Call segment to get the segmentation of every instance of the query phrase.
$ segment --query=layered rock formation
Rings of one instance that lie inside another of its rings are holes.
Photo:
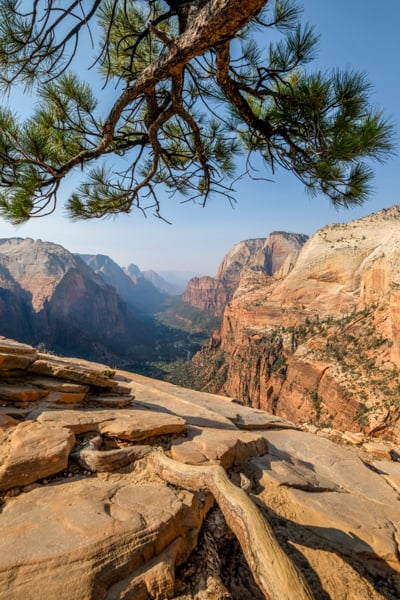
[[[139,311],[152,314],[160,310],[163,305],[166,301],[167,295],[163,293],[149,281],[145,277],[136,265],[132,265],[125,271],[108,256],[99,255],[80,255],[83,260],[89,265],[91,269],[101,277],[103,281],[117,290],[118,294],[123,301],[135,311]]]
[[[107,366],[41,354],[29,346],[1,338],[0,343],[0,530],[0,598],[18,600],[29,598],[97,599],[256,600],[267,598],[283,600],[321,598],[360,600],[395,600],[400,593],[399,532],[398,527],[400,478],[399,447],[347,434],[338,442],[300,430],[284,419],[241,405],[229,398],[189,390],[130,373],[110,370]]]
[[[41,344],[53,351],[105,360],[111,360],[124,357],[131,348],[145,345],[149,328],[148,324],[141,322],[132,314],[128,314],[126,304],[121,300],[114,287],[109,285],[80,258],[72,254],[61,246],[39,240],[11,238],[0,240],[0,332],[37,345]]]
[[[248,269],[259,271],[268,275],[272,275],[283,268],[288,272],[295,262],[300,249],[308,238],[304,235],[281,232],[273,232],[266,239],[260,238],[243,241],[235,245],[227,254],[222,261],[214,278],[210,277],[193,278],[189,282],[182,299],[188,304],[201,310],[221,316],[226,305],[232,297],[239,284],[242,273]]]
[[[194,359],[198,378],[207,389],[235,396],[249,404],[266,409],[300,423],[307,421],[355,431],[363,431],[394,439],[400,436],[399,372],[400,360],[399,315],[400,297],[400,207],[394,207],[350,223],[328,226],[318,231],[303,247],[293,268],[289,272],[284,265],[272,278],[256,270],[248,270],[241,279],[239,288],[225,310],[221,329],[214,334],[209,344]]]

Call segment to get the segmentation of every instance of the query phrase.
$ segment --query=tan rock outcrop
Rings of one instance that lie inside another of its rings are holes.
[[[16,369],[25,369],[31,365],[37,358],[38,354],[31,346],[7,339],[1,336],[0,339],[0,371],[4,371]]]
[[[225,469],[229,469],[234,465],[239,466],[247,459],[251,457],[266,454],[268,450],[268,446],[265,439],[261,435],[248,432],[242,432],[239,434],[235,431],[226,430],[222,431],[210,428],[200,429],[192,426],[187,428],[188,439],[177,439],[172,443],[171,450],[171,457],[180,462],[188,464],[203,464],[209,462],[222,465]]]
[[[216,315],[221,315],[223,310],[229,299],[229,292],[223,282],[215,278],[208,276],[201,277],[195,277],[190,280],[182,297],[182,300],[188,304],[201,310],[213,313]]]
[[[77,434],[93,431],[97,431],[109,437],[117,438],[122,440],[137,441],[155,436],[177,434],[183,431],[185,424],[185,420],[177,416],[147,411],[122,409],[110,411],[92,410],[68,410],[44,411],[37,418],[38,422],[44,424],[56,424],[67,428]]]
[[[281,432],[269,432],[265,435],[272,446],[267,457],[251,459],[260,470],[262,487],[266,490],[260,495],[266,499],[273,494],[285,494],[287,502],[284,507],[285,515],[289,514],[298,522],[314,529],[318,535],[347,555],[358,555],[362,557],[375,554],[389,563],[395,570],[400,572],[398,553],[400,545],[400,532],[397,527],[400,509],[398,504],[390,505],[391,490],[385,481],[362,462],[353,448],[343,448],[327,440],[320,439],[318,446],[318,458],[314,454],[316,449],[312,434],[301,432],[293,432],[290,438]],[[360,514],[364,515],[360,521]]]
[[[204,510],[191,492],[177,491],[157,482],[139,483],[125,481],[118,475],[104,481],[85,479],[32,490],[10,501],[1,514],[2,528],[0,567],[0,598],[10,597],[20,600],[27,598],[40,598],[45,588],[46,597],[70,599],[116,598],[116,582],[123,582],[128,587],[128,579],[137,580],[145,564],[157,555],[164,559],[163,552],[175,541],[175,564],[183,561],[194,547]],[[150,588],[154,585],[154,578],[149,576]],[[166,579],[166,590],[172,584]]]
[[[36,408],[20,409],[12,401],[0,409],[0,600],[38,600],[43,597],[90,600],[160,600],[165,598],[226,600],[229,595],[246,600],[308,600],[312,598],[394,600],[400,592],[399,535],[397,523],[400,510],[398,493],[397,446],[385,441],[386,460],[366,451],[378,441],[363,439],[363,446],[339,447],[347,440],[337,431],[327,439],[332,430],[316,429],[318,435],[298,431],[291,421],[237,403],[231,398],[186,389],[119,370],[113,379],[107,367],[73,359],[56,360],[63,365],[45,376],[24,368],[3,372],[8,385],[34,385],[50,394],[81,390],[86,396],[81,403],[65,411],[45,397],[38,400]],[[94,408],[89,401],[99,393],[99,376],[105,372],[124,393],[115,398],[135,397],[127,409]],[[55,360],[42,354],[37,359],[42,372],[43,363]],[[310,370],[309,376],[314,381],[316,371]],[[218,507],[208,515],[214,501]]]
[[[67,467],[69,455],[75,443],[75,437],[72,432],[61,427],[44,425],[33,421],[25,421],[13,427],[8,427],[0,436],[0,491],[5,491],[15,487],[22,487],[31,483],[58,473]]]

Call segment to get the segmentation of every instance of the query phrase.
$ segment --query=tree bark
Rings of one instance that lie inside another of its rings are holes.
[[[210,490],[221,510],[228,525],[237,538],[256,582],[267,600],[313,600],[313,595],[302,575],[281,548],[269,524],[252,501],[247,495],[245,491],[231,483],[224,469],[219,465],[199,466],[193,466],[179,463],[167,457],[163,452],[153,451],[149,456],[150,461],[161,478],[170,483],[196,490]]]
[[[280,546],[268,522],[244,490],[231,483],[224,468],[218,465],[201,466],[182,464],[166,456],[162,450],[146,446],[132,446],[121,450],[99,451],[101,437],[97,436],[76,452],[74,457],[81,466],[92,471],[113,471],[141,458],[146,458],[158,476],[168,483],[198,491],[207,491],[212,494],[223,514],[227,524],[239,541],[247,562],[257,584],[267,600],[313,600],[313,595],[304,578]]]

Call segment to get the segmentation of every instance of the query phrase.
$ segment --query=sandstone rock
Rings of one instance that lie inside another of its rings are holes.
[[[81,410],[77,411],[71,410],[43,411],[37,418],[38,422],[44,424],[56,424],[67,428],[77,434],[93,431],[97,431],[108,436],[133,441],[138,441],[159,435],[178,434],[182,432],[185,426],[185,420],[174,415],[142,410],[122,410]]]
[[[363,449],[367,452],[379,458],[385,458],[391,460],[390,446],[384,443],[380,442],[373,441],[363,442]]]
[[[19,370],[19,369],[23,370],[27,368],[34,362],[35,358],[34,356],[28,356],[24,355],[20,356],[16,355],[10,355],[6,353],[0,353],[0,368],[2,371]]]
[[[132,405],[134,397],[127,395],[117,395],[119,396],[111,395],[91,395],[87,397],[86,405],[99,407],[118,408],[125,408]]]
[[[30,366],[36,359],[38,354],[31,346],[12,340],[2,337],[0,337],[0,371],[15,370],[24,370]]]
[[[134,410],[118,416],[115,420],[107,420],[99,424],[99,429],[102,434],[120,439],[132,441],[140,441],[148,439],[155,436],[177,434],[181,433],[185,427],[186,421],[182,418],[171,415]]]
[[[4,383],[0,385],[0,402],[22,403],[37,402],[48,395],[48,391],[43,389],[39,389],[35,387],[27,385],[13,385]]]
[[[186,400],[184,395],[181,396],[179,392],[175,393],[174,389],[168,387],[168,383],[164,388],[158,380],[154,387],[148,385],[150,379],[136,374],[131,374],[131,378],[133,382],[132,387],[135,396],[134,405],[140,409],[148,409],[162,413],[171,413],[183,417],[189,424],[201,427],[217,427],[223,429],[237,429],[229,419],[214,411],[204,407],[200,403],[188,401],[193,391],[187,389]]]
[[[342,436],[343,441],[356,445],[360,445],[364,442],[364,437],[362,433],[355,433],[347,431],[345,431]]]
[[[393,462],[385,460],[377,460],[373,462],[373,465],[395,491],[400,494],[400,462]]]
[[[132,576],[120,581],[111,587],[108,591],[107,600],[128,600],[133,597],[136,600],[146,600],[149,598],[171,598],[174,596],[175,582],[175,567],[177,554],[181,541],[177,539],[158,555],[132,574]]]
[[[400,572],[398,553],[400,545],[400,533],[397,527],[400,514],[400,502],[397,494],[382,478],[364,465],[353,448],[341,447],[325,439],[303,432],[269,432],[264,434],[270,445],[268,457],[251,459],[260,470],[260,483],[266,490],[260,494],[268,504],[268,494],[275,495],[276,502],[281,494],[279,503],[293,520],[310,528],[342,553],[359,556],[365,560],[379,557],[391,565],[394,570]]]
[[[318,432],[319,430],[319,428],[318,427],[314,425],[309,423],[305,423],[302,427],[303,430],[314,434]]]
[[[14,487],[19,487],[55,474],[66,468],[68,461],[69,454],[75,442],[75,436],[69,431],[61,427],[45,425],[33,422],[27,421],[6,430],[1,436],[0,457],[0,491],[4,491]]]
[[[220,464],[227,470],[234,465],[239,465],[252,456],[258,456],[266,454],[268,450],[268,445],[263,437],[259,434],[248,432],[219,431],[214,429],[208,428],[202,430],[198,428],[190,426],[188,429],[188,440],[178,438],[172,443],[171,450],[171,454],[174,459],[187,464],[201,464],[206,462],[210,462]]]
[[[210,391],[234,397],[256,408],[262,408],[296,422],[312,421],[316,425],[327,424],[339,430],[358,431],[396,441],[399,435],[398,400],[400,353],[400,284],[399,263],[400,252],[399,205],[352,222],[327,226],[314,234],[302,247],[292,269],[275,272],[274,277],[260,277],[257,264],[249,265],[250,275],[242,277],[233,297],[225,309],[220,329],[193,359],[193,364],[199,371],[199,378]]]
[[[21,356],[37,357],[37,352],[32,346],[7,338],[0,336],[0,353],[4,354]]]
[[[40,354],[39,357],[29,369],[29,373],[55,377],[55,378],[106,389],[114,389],[118,388],[118,383],[112,380],[105,371],[98,368],[89,367],[82,360],[80,364],[72,363],[66,359],[52,357],[48,355]]]
[[[0,487],[2,504],[0,514],[0,599],[35,600],[42,597],[72,599],[140,599],[176,597],[176,566],[183,564],[179,576],[185,580],[188,592],[181,600],[198,597],[220,600],[243,590],[227,579],[218,587],[218,571],[209,577],[206,564],[232,562],[232,570],[247,583],[249,571],[243,570],[244,558],[226,539],[223,551],[211,541],[208,528],[197,542],[200,526],[214,496],[231,531],[239,539],[247,562],[256,578],[252,589],[269,590],[279,580],[286,591],[276,597],[310,598],[306,584],[300,597],[294,584],[296,571],[285,577],[288,551],[306,576],[316,598],[326,597],[360,600],[395,600],[400,589],[398,554],[399,546],[399,484],[398,461],[374,461],[363,448],[338,446],[344,442],[341,432],[321,427],[318,433],[334,434],[333,440],[295,430],[287,420],[243,406],[229,398],[188,390],[137,375],[118,372],[113,382],[137,397],[129,409],[117,409],[113,406],[92,409],[84,404],[65,411],[50,402],[54,394],[85,394],[106,400],[131,401],[131,395],[120,395],[91,383],[27,373],[13,380],[49,393],[29,415],[37,420],[16,421],[26,418],[28,411],[12,406],[0,407]],[[104,374],[108,367],[74,359],[60,360],[67,372]],[[285,548],[285,552],[277,545],[273,529]],[[255,505],[265,509],[264,520]],[[74,432],[82,435],[74,446]],[[384,444],[392,452],[398,446]],[[10,387],[12,377],[4,374]],[[196,553],[186,558],[197,545]],[[371,468],[364,466],[366,456]]]
[[[89,391],[90,387],[87,385],[82,385],[75,383],[67,382],[62,379],[58,379],[54,377],[36,377],[27,381],[37,387],[45,389],[49,391],[54,391],[61,392],[67,394],[71,393],[76,394],[85,394]]]
[[[14,418],[19,422],[23,419],[31,419],[31,414],[40,409],[35,405],[35,409],[32,409],[32,405],[28,405],[25,407],[23,407],[12,405],[5,403],[5,405],[0,406],[0,413],[2,416]]]
[[[229,297],[229,292],[222,281],[220,281],[212,277],[205,276],[192,278],[188,283],[187,287],[182,297],[183,301],[192,306],[204,311],[215,314],[217,316],[221,316]]]
[[[293,264],[299,251],[307,239],[307,236],[300,234],[294,234],[283,232],[273,232],[265,239],[256,239],[240,242],[233,247],[227,254],[222,261],[217,273],[216,278],[226,283],[236,289],[240,279],[240,274],[244,267],[264,271],[266,274],[271,275],[279,271],[287,261],[288,257],[291,257]]]
[[[18,424],[18,421],[10,416],[9,415],[0,413],[0,429],[3,430],[13,427]]]
[[[65,404],[77,406],[83,402],[86,397],[86,393],[82,392],[71,392],[51,391],[46,398],[46,403],[48,406],[52,405]]]
[[[219,267],[215,278],[207,276],[200,278],[196,277],[190,280],[182,297],[183,301],[201,310],[213,313],[218,316],[222,315],[223,310],[232,297],[239,284],[241,278],[244,272],[249,269],[271,275],[277,273],[283,269],[285,273],[289,272],[294,264],[300,249],[308,237],[301,234],[293,234],[282,232],[273,232],[266,239],[262,238],[246,240],[238,243],[226,254]]]
[[[89,480],[75,481],[33,490],[10,501],[0,515],[2,535],[0,561],[0,597],[16,600],[41,598],[44,590],[48,598],[76,599],[87,600],[94,598],[118,598],[117,582],[125,582],[121,587],[129,588],[128,579],[135,580],[146,569],[145,565],[160,555],[160,563],[165,559],[165,551],[173,544],[177,563],[182,562],[193,549],[205,510],[190,492],[177,491],[157,483],[136,484],[115,476],[103,481]],[[163,585],[159,579],[161,590],[160,597],[165,597],[171,589],[172,572]],[[147,580],[150,589],[157,578],[150,575]],[[154,561],[149,568],[156,569]]]
[[[135,392],[135,396],[138,403],[143,398],[155,404],[159,402],[165,402],[165,407],[173,411],[177,410],[177,414],[185,415],[187,422],[193,425],[215,427],[218,423],[218,427],[238,428],[247,430],[278,429],[297,429],[294,424],[284,419],[261,410],[256,410],[239,404],[231,398],[187,389],[159,380],[153,380],[137,374],[129,374],[133,383],[132,388]],[[151,389],[158,391],[151,398]],[[174,410],[172,399],[176,404]],[[185,412],[178,412],[184,410]]]

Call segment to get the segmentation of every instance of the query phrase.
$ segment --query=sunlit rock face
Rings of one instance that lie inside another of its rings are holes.
[[[213,313],[218,316],[222,315],[225,306],[229,302],[239,285],[240,279],[246,270],[258,271],[267,275],[273,275],[282,269],[287,272],[294,264],[300,249],[307,239],[306,235],[281,232],[273,232],[266,238],[260,238],[243,241],[237,244],[226,254],[217,271],[215,278],[209,276],[191,279],[183,296],[183,301],[199,309]]]
[[[193,598],[259,600],[272,595],[261,592],[266,580],[275,583],[282,559],[290,558],[302,574],[314,597],[391,600],[399,597],[400,581],[398,516],[399,512],[400,464],[396,459],[400,448],[395,444],[335,430],[303,431],[285,418],[239,404],[232,398],[191,390],[81,359],[57,357],[40,352],[26,344],[0,337],[0,600],[48,597],[68,599],[128,599]],[[270,531],[262,548],[273,557],[256,568],[248,556],[258,547],[265,527]],[[293,579],[283,578],[284,590],[274,597],[298,598]],[[276,553],[277,544],[284,549],[278,563]],[[312,368],[305,377],[316,377]],[[262,566],[263,578],[256,576]]]
[[[400,435],[398,394],[400,387],[398,370],[400,363],[400,207],[395,206],[362,219],[344,224],[330,225],[318,231],[303,246],[292,269],[286,269],[285,264],[270,278],[258,270],[249,270],[243,274],[232,300],[225,308],[221,329],[194,360],[201,374],[207,365],[207,377],[203,383],[208,389],[233,395],[253,406],[261,407],[299,422],[310,421],[340,428],[367,431],[394,438]],[[216,367],[213,371],[210,367],[214,360]]]

